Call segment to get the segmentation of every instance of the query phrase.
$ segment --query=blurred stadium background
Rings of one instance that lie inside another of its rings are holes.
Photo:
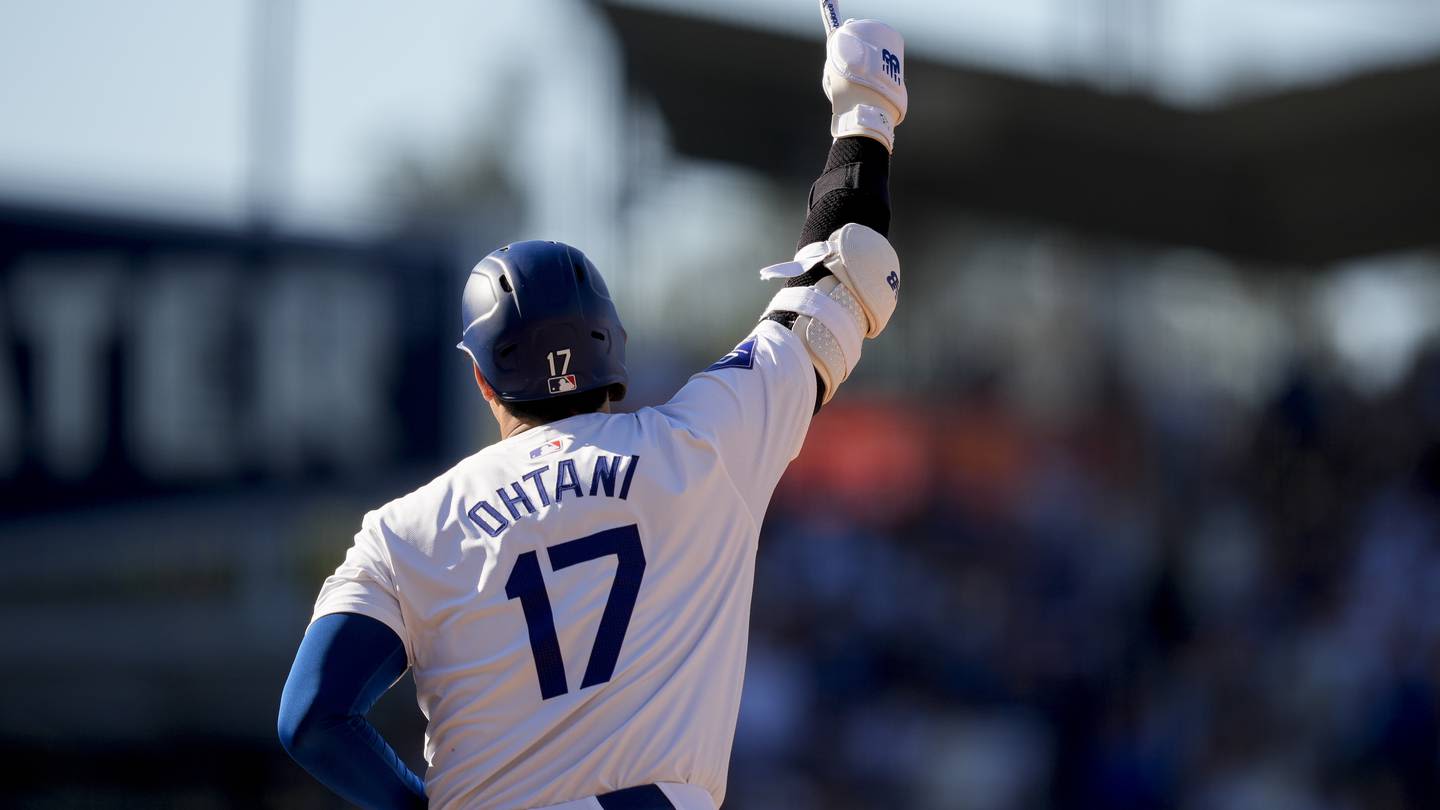
[[[888,19],[908,35],[913,113],[898,135],[894,237],[908,272],[899,317],[816,427],[777,495],[762,543],[747,683],[726,808],[1181,808],[1185,810],[1354,810],[1440,807],[1440,5],[1419,0],[847,0],[846,13]],[[281,753],[272,731],[279,690],[321,579],[340,560],[363,511],[426,480],[490,439],[492,428],[458,351],[458,291],[469,264],[500,242],[544,236],[580,244],[606,273],[630,330],[634,406],[662,401],[690,372],[727,351],[768,297],[754,269],[790,254],[827,141],[817,14],[811,2],[673,0],[383,3],[333,0],[16,0],[0,5],[0,550],[0,612],[8,641],[0,674],[0,749],[6,756],[5,807],[339,807]],[[422,725],[407,680],[380,704],[380,724],[417,766]]]

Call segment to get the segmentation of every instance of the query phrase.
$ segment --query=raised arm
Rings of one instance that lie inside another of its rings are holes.
[[[879,335],[896,307],[900,276],[898,259],[886,238],[890,217],[888,174],[895,125],[903,119],[907,103],[903,79],[903,42],[899,34],[884,24],[861,20],[837,24],[828,37],[824,87],[833,105],[831,132],[834,139],[824,171],[811,189],[807,216],[794,260],[763,269],[761,278],[786,278],[788,284],[771,301],[757,326],[729,355],[693,378],[660,412],[715,444],[735,483],[759,515],[779,478],[800,449],[813,412],[830,399],[858,362],[863,340]]]
[[[877,336],[888,322],[896,304],[900,279],[898,258],[886,239],[890,223],[889,171],[896,126],[903,121],[909,104],[904,81],[903,39],[893,28],[872,20],[850,20],[837,27],[838,12],[828,0],[821,3],[828,31],[823,87],[832,104],[831,134],[835,138],[823,171],[810,190],[807,216],[793,261],[764,269],[762,278],[786,277],[786,288],[773,299],[764,317],[790,329],[803,338],[816,370],[818,387],[815,408],[828,401],[857,364],[863,339]]]

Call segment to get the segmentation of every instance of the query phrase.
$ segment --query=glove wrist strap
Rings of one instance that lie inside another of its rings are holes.
[[[862,104],[832,116],[831,129],[832,137],[837,139],[849,136],[865,136],[880,142],[893,154],[894,133],[895,127],[886,112],[875,106]]]

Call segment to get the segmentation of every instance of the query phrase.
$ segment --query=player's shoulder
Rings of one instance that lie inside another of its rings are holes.
[[[422,533],[427,525],[433,533],[437,518],[445,512],[445,504],[454,497],[457,479],[463,466],[478,453],[463,460],[437,475],[427,482],[382,504],[366,513],[363,521],[366,528],[380,533],[390,539],[412,537]]]

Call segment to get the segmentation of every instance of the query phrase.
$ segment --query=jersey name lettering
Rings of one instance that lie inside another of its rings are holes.
[[[494,502],[483,499],[468,510],[469,517],[491,537],[497,537],[514,522],[566,499],[602,496],[627,500],[640,455],[627,456],[600,454],[596,458],[587,481],[582,479],[574,459],[564,458],[525,473],[520,479],[496,489]]]

